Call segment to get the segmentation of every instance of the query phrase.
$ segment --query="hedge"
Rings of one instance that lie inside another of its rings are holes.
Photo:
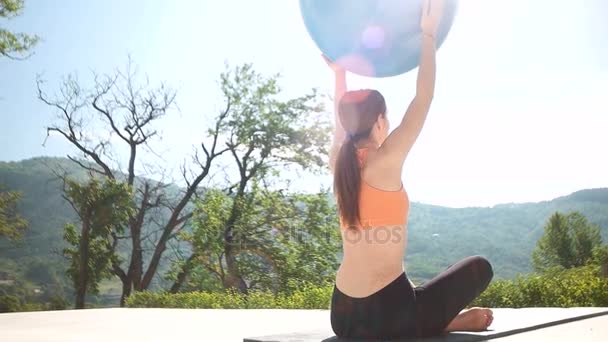
[[[608,279],[600,277],[598,267],[584,267],[570,270],[554,270],[547,274],[521,276],[514,280],[500,280],[492,282],[486,291],[470,305],[494,308],[551,307],[608,307]],[[246,296],[234,291],[229,291],[217,293],[205,292],[196,292],[172,294],[164,292],[138,292],[130,296],[127,300],[126,305],[133,308],[186,308],[225,309],[329,309],[333,287],[329,286],[316,288],[309,286],[288,294],[277,294],[255,291]]]

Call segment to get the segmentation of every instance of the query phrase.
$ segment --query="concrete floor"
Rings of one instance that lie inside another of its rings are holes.
[[[195,341],[199,342],[226,341],[242,341],[244,337],[286,333],[300,330],[307,325],[321,327],[329,320],[329,312],[319,310],[235,310],[171,309],[140,309],[115,308],[111,309],[102,309],[0,314],[0,342],[152,342]]]
[[[297,342],[317,341],[333,336],[329,322],[329,310],[247,310],[165,309],[116,309],[77,310],[41,312],[0,314],[0,341],[13,342],[98,342],[144,341],[148,342],[193,341],[238,341],[257,336],[280,336],[269,340]],[[579,341],[608,341],[608,308],[581,308],[577,309],[495,309],[495,322],[489,332],[476,335],[456,335],[443,341],[472,340],[461,337],[472,336],[477,341],[491,339],[493,334],[527,326],[532,326],[590,314],[607,314],[601,316],[553,326],[495,339],[497,341],[540,341],[549,340],[553,342],[578,340]],[[292,334],[291,340],[285,336]]]

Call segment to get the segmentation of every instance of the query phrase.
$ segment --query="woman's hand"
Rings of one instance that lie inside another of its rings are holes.
[[[325,61],[330,68],[334,73],[345,73],[345,69],[341,66],[333,62],[324,54],[322,56]]]
[[[443,16],[443,12],[445,0],[424,0],[423,7],[421,22],[421,29],[423,34],[435,38],[440,23]]]

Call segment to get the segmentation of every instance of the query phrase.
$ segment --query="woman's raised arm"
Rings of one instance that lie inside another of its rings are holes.
[[[417,80],[416,94],[407,109],[401,122],[386,139],[379,151],[379,157],[383,160],[382,164],[391,169],[397,168],[401,169],[408,154],[418,137],[426,120],[434,96],[436,72],[436,43],[435,38],[438,26],[443,13],[444,0],[425,0],[421,19],[422,41],[420,61]]]
[[[322,56],[332,71],[335,77],[334,94],[334,119],[335,123],[334,130],[334,135],[329,156],[330,168],[333,172],[338,153],[346,137],[345,131],[340,121],[338,111],[340,100],[347,90],[346,79],[346,73],[345,69],[338,65],[333,63],[329,58],[324,55]]]

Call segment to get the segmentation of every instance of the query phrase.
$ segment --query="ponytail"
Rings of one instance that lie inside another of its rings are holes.
[[[386,104],[383,96],[376,90],[365,89],[346,92],[339,101],[338,112],[342,126],[349,136],[343,143],[337,157],[334,170],[334,191],[336,195],[338,209],[342,220],[342,224],[352,228],[360,227],[360,209],[359,205],[361,181],[361,172],[356,144],[360,140],[368,139],[379,116],[386,114]]]
[[[362,138],[369,137],[371,130],[354,135],[349,135],[341,147],[336,162],[334,174],[334,189],[337,199],[338,209],[344,224],[351,228],[359,225],[360,221],[359,199],[360,195],[361,177],[361,171],[357,154],[356,142]]]

